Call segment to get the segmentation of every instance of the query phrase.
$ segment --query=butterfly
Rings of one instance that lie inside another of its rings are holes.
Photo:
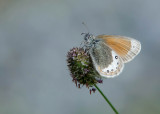
[[[88,51],[90,55],[94,66],[97,72],[103,77],[109,78],[117,76],[121,73],[124,67],[124,64],[134,59],[139,53],[141,49],[141,44],[138,40],[128,37],[116,35],[100,35],[96,36],[96,37],[91,34],[87,33],[81,33],[84,34],[84,45],[85,47]]]

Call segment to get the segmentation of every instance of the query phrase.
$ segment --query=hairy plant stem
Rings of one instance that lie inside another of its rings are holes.
[[[99,88],[95,83],[94,85],[95,87],[103,97],[113,110],[115,113],[116,114],[120,114],[118,112],[112,104],[108,99]]]

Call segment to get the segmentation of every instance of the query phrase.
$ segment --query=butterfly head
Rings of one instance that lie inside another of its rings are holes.
[[[97,39],[96,41],[95,36],[91,35],[93,34],[87,33],[82,33],[82,36],[84,34],[84,46],[87,48],[92,48],[90,47],[94,46],[95,43],[96,45]]]
[[[84,35],[84,40],[87,41],[94,39],[94,36],[92,34],[88,33],[83,33],[80,35]]]

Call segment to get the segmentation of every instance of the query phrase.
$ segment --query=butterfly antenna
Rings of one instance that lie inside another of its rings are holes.
[[[84,25],[88,32],[89,34],[89,30],[87,26],[84,22],[81,23]],[[82,34],[84,34],[83,32]]]
[[[89,34],[89,30],[87,26],[83,21],[82,23],[87,30],[87,33],[81,33],[81,35],[85,34]],[[80,45],[80,47],[85,48],[85,45],[86,41],[82,41]]]

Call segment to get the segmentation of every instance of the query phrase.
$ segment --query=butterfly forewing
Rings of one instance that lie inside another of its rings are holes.
[[[122,72],[124,65],[122,60],[121,57],[117,56],[119,55],[115,53],[117,52],[115,52],[102,41],[101,41],[95,44],[95,46],[91,48],[89,52],[91,56],[93,63],[96,69],[101,76],[109,78],[109,77],[113,77],[118,75]]]
[[[99,38],[101,39],[112,49],[121,57],[124,63],[126,63],[130,61],[139,53],[141,49],[141,45],[140,42],[132,38],[122,36],[114,35],[100,35],[95,38]]]

